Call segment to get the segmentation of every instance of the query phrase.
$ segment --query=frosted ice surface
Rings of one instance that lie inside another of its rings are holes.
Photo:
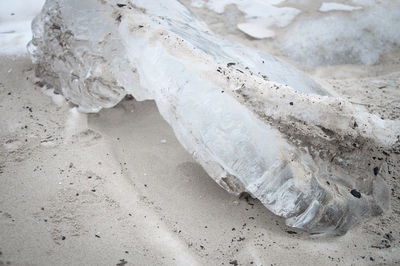
[[[376,176],[367,166],[366,153],[377,146],[391,147],[398,144],[397,136],[400,126],[396,121],[383,120],[343,100],[330,97],[326,91],[302,72],[272,56],[249,49],[216,36],[177,0],[165,0],[156,3],[148,0],[114,1],[80,0],[48,0],[42,12],[33,22],[33,39],[28,48],[36,68],[36,74],[84,111],[93,112],[116,105],[127,93],[139,100],[154,99],[163,118],[172,126],[179,141],[216,182],[228,191],[235,194],[246,192],[257,198],[270,210],[277,215],[285,217],[288,225],[319,233],[341,234],[360,221],[382,213],[388,206],[388,191],[383,179],[386,167],[381,165]],[[362,196],[358,198],[351,194],[352,189],[359,191]]]
[[[351,6],[339,3],[331,2],[323,2],[319,10],[322,12],[337,11],[350,11],[359,10],[363,8],[361,7]]]

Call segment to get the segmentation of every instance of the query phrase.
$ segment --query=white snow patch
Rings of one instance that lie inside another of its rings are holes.
[[[31,31],[31,22],[35,15],[39,13],[44,2],[44,0],[1,0],[0,3],[0,54],[11,55],[19,55],[27,53],[26,48],[27,43],[31,40],[32,36]]]
[[[273,0],[269,1],[255,0],[244,1],[240,0],[209,0],[206,6],[215,12],[220,14],[224,12],[226,5],[235,4],[239,10],[243,12],[246,19],[246,23],[242,23],[238,25],[238,29],[255,38],[272,38],[275,34],[269,27],[273,26],[282,27],[287,27],[301,11],[295,8],[289,7],[279,7],[273,6],[285,2],[282,0]]]
[[[338,11],[351,11],[358,10],[362,9],[362,7],[356,6],[352,6],[334,2],[323,2],[321,6],[319,10],[319,11],[323,12]]]
[[[239,30],[252,37],[258,39],[271,38],[275,36],[275,35],[274,31],[268,29],[268,28],[260,26],[259,24],[250,22],[248,23],[239,23],[237,26]]]

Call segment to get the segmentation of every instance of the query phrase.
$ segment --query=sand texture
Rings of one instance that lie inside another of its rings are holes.
[[[159,114],[153,102],[140,102],[125,100],[114,108],[89,115],[79,113],[65,102],[56,104],[43,91],[33,74],[32,66],[28,58],[22,57],[15,59],[2,56],[0,67],[0,134],[1,141],[0,176],[0,265],[125,265],[166,265],[252,265],[319,265],[394,265],[400,262],[399,247],[400,233],[399,154],[383,154],[375,161],[386,160],[391,170],[391,177],[386,181],[391,189],[392,209],[384,215],[349,231],[345,236],[332,238],[312,238],[307,234],[287,228],[282,221],[269,212],[259,202],[246,197],[238,198],[229,194],[217,185],[178,143],[171,129]],[[352,78],[346,77],[351,72],[342,69],[321,69],[316,75],[334,87],[340,87],[339,93],[371,105],[371,110],[386,117],[399,115],[399,108],[379,108],[384,104],[398,98],[398,85],[379,89],[376,80],[399,85],[399,73],[375,66],[368,69],[375,77],[362,77],[367,70],[353,67]],[[369,87],[368,93],[356,89]],[[399,66],[393,63],[392,70]]]

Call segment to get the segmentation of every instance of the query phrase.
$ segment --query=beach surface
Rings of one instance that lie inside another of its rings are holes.
[[[393,176],[387,181],[392,191],[392,208],[388,213],[354,228],[342,237],[313,237],[285,226],[284,221],[267,211],[259,202],[248,197],[238,198],[229,194],[217,185],[178,143],[170,127],[161,117],[152,101],[138,102],[132,99],[126,99],[114,108],[103,110],[96,114],[84,114],[49,91],[44,89],[34,76],[32,64],[27,57],[2,57],[0,67],[0,150],[0,265],[125,265],[203,265],[215,264],[264,265],[307,265],[311,264],[340,265],[393,265],[400,262],[399,247],[400,233],[399,154],[389,154],[375,160],[387,160]],[[351,97],[357,94],[359,101],[369,97],[356,92],[356,88],[372,86],[370,79],[332,78],[326,81],[340,88]],[[374,94],[371,104],[384,115],[394,115],[379,108],[388,96],[377,88],[371,90]],[[387,73],[379,79],[399,82],[398,73]],[[392,93],[398,93],[398,86]]]
[[[313,236],[286,226],[284,220],[270,213],[259,201],[247,196],[238,197],[231,195],[217,185],[181,146],[170,127],[161,117],[153,101],[138,102],[128,97],[115,107],[92,114],[81,113],[61,96],[46,88],[34,74],[33,66],[26,53],[0,54],[0,265],[395,265],[400,263],[400,154],[385,150],[380,157],[373,158],[377,165],[385,162],[389,167],[390,173],[386,181],[391,191],[391,209],[383,215],[355,226],[341,237]],[[314,78],[334,94],[366,107],[369,111],[387,119],[400,120],[400,51],[392,51],[381,55],[379,60],[371,65],[342,65],[313,67],[297,66]],[[267,50],[276,55],[281,55],[263,42],[249,38],[234,28],[224,36],[254,48]],[[217,15],[193,9],[200,16],[204,13],[211,29],[222,35],[224,27],[219,27]],[[290,58],[280,57],[295,64]]]

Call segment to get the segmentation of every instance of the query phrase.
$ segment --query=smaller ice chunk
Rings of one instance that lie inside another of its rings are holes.
[[[246,34],[256,39],[258,39],[271,38],[275,36],[275,32],[263,26],[256,23],[250,23],[240,23],[237,25],[238,29],[245,33]]]
[[[323,12],[338,11],[347,11],[352,12],[350,11],[358,10],[362,9],[362,7],[346,5],[344,4],[333,2],[323,2],[321,6],[319,10],[319,11]]]

